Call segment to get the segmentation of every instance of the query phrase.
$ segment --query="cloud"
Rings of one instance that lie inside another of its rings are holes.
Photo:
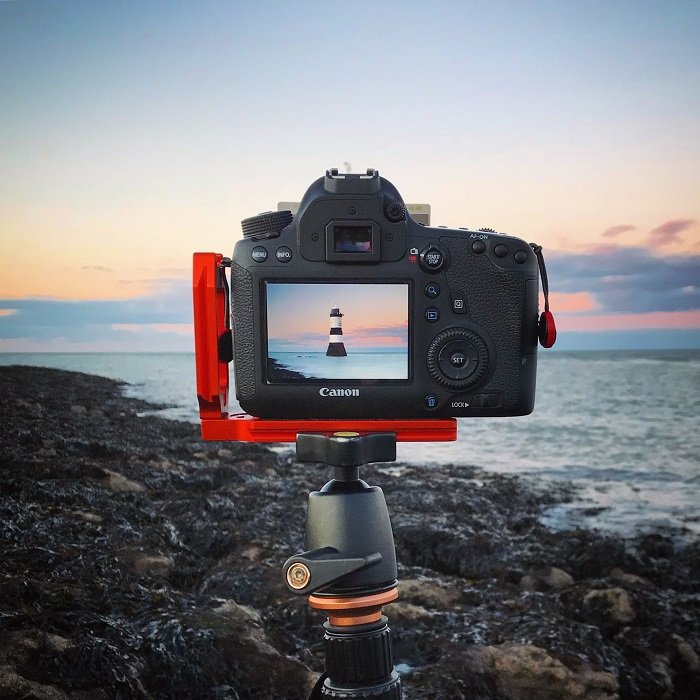
[[[180,280],[143,297],[124,300],[70,301],[47,299],[24,299],[0,300],[0,307],[11,306],[14,314],[0,314],[0,338],[7,340],[12,339],[30,338],[50,342],[59,338],[65,343],[96,343],[112,339],[118,341],[127,339],[138,331],[140,336],[144,338],[147,331],[152,337],[187,337],[186,328],[192,328],[192,309],[191,286]]]
[[[600,235],[604,238],[615,238],[623,233],[631,231],[636,230],[636,226],[632,225],[617,225],[609,228]]]
[[[649,234],[647,242],[650,246],[657,247],[663,247],[679,240],[680,234],[696,225],[697,221],[693,219],[679,219],[666,222],[652,230]]]
[[[97,265],[85,265],[80,268],[86,271],[93,271],[109,273],[114,273],[114,269],[103,266]]]
[[[595,301],[597,312],[631,314],[663,311],[670,312],[700,310],[700,293],[697,288],[697,282],[700,277],[700,255],[687,254],[670,256],[656,255],[654,249],[608,245],[583,253],[550,252],[547,256],[547,264],[550,290],[554,293],[573,294],[588,293]]]

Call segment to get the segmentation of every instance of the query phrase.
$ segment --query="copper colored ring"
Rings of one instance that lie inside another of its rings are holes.
[[[395,587],[381,593],[356,597],[325,597],[309,595],[309,605],[313,608],[328,611],[329,622],[333,625],[342,626],[349,626],[365,624],[381,620],[381,610],[382,606],[398,599],[398,588]]]

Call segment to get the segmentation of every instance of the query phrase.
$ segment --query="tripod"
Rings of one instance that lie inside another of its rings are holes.
[[[299,433],[296,440],[297,458],[299,462],[323,462],[334,468],[334,478],[320,490],[309,493],[305,538],[305,551],[288,559],[283,568],[285,580],[290,591],[298,595],[309,595],[309,606],[327,613],[328,618],[324,625],[325,673],[319,678],[309,700],[325,698],[372,698],[376,700],[401,700],[401,681],[393,666],[390,630],[381,606],[398,599],[397,568],[393,537],[387,506],[381,489],[369,485],[360,479],[359,466],[372,462],[387,462],[396,460],[396,433],[363,433],[339,432],[333,434]]]

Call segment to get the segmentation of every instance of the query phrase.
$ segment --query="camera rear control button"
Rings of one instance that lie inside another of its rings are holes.
[[[486,243],[482,240],[475,240],[471,246],[473,252],[477,254],[483,253],[486,249]]]
[[[275,251],[275,256],[278,261],[284,263],[290,262],[292,259],[292,252],[290,248],[286,246],[281,246]]]
[[[505,257],[508,253],[508,251],[507,247],[503,244],[499,244],[494,247],[494,253],[496,257],[501,258]]]
[[[438,407],[439,402],[437,396],[433,394],[430,394],[425,397],[424,401],[425,405],[428,409],[434,409]]]
[[[440,285],[435,282],[426,285],[424,290],[425,294],[428,298],[435,298],[439,296],[440,292]]]
[[[425,271],[433,273],[438,272],[444,266],[445,258],[443,252],[436,247],[432,245],[421,252],[420,257],[420,265]]]
[[[268,253],[267,249],[262,246],[257,246],[252,249],[251,254],[252,259],[256,262],[260,263],[266,261],[268,257]]]
[[[522,250],[518,250],[514,255],[515,262],[519,264],[522,264],[526,262],[528,258],[526,251]]]
[[[461,314],[467,314],[467,307],[465,299],[463,295],[455,292],[451,292],[451,297],[452,309],[454,313]]]
[[[460,351],[454,351],[450,356],[449,360],[452,366],[458,368],[463,367],[467,361],[466,355]]]
[[[425,317],[427,321],[433,323],[438,321],[440,317],[440,313],[438,309],[434,307],[431,307],[425,310]]]

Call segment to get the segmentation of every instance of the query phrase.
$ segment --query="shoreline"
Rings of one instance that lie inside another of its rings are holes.
[[[122,396],[119,382],[90,375],[32,367],[0,367],[3,433],[0,460],[0,697],[131,697],[306,697],[323,661],[317,652],[323,618],[287,592],[281,580],[281,563],[302,548],[306,495],[327,481],[326,470],[252,444],[201,442],[196,425],[143,414],[155,406]],[[460,464],[431,468],[393,464],[363,467],[363,479],[384,489],[392,521],[399,564],[400,600],[385,609],[393,631],[395,663],[403,668],[405,697],[536,698],[691,698],[700,678],[700,622],[696,601],[700,588],[700,545],[679,543],[654,531],[628,539],[589,530],[550,531],[538,520],[544,508],[567,499],[567,485],[545,491],[524,477],[507,476]]]

